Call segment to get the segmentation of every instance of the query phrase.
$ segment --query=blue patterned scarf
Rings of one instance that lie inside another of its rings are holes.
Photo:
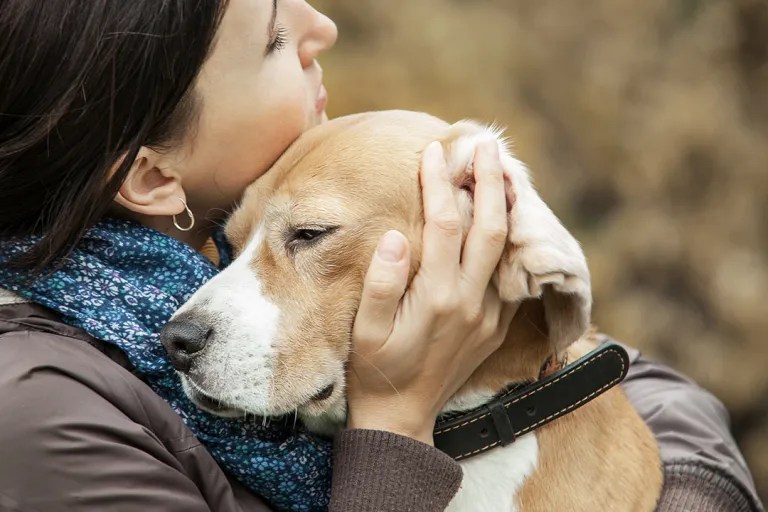
[[[26,251],[36,242],[35,238],[0,240],[0,286],[34,302],[58,312],[66,323],[82,329],[95,338],[117,346],[126,354],[140,376],[178,413],[189,428],[205,445],[221,466],[246,486],[281,510],[302,511],[326,510],[329,499],[331,443],[307,433],[267,426],[251,421],[225,419],[200,411],[188,399],[159,339],[159,332],[172,315],[193,293],[219,271],[195,250],[179,241],[134,222],[108,219],[91,228],[76,249],[58,270],[32,282],[25,273],[9,269],[6,263],[13,257]]]

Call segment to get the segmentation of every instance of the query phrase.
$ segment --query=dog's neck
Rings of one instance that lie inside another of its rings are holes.
[[[489,402],[501,392],[512,386],[537,380],[541,376],[542,365],[551,360],[553,353],[547,334],[543,307],[539,301],[526,301],[520,307],[511,325],[504,343],[480,365],[467,382],[449,401],[443,409],[441,413],[465,412],[481,406]]]

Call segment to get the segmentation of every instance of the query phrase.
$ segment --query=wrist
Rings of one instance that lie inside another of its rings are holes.
[[[371,430],[385,432],[409,438],[434,447],[433,433],[432,429],[413,429],[405,426],[378,421],[355,423],[350,421],[347,425],[347,429]]]
[[[378,407],[374,409],[355,410],[350,408],[347,423],[347,429],[362,429],[384,431],[411,438],[431,446],[434,445],[433,435],[435,418],[425,418],[423,413],[419,414],[406,414],[400,411],[394,411],[385,407]]]

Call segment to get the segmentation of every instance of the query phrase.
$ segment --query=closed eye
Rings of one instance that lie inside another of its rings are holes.
[[[283,49],[286,45],[288,41],[288,33],[286,28],[281,25],[277,25],[267,47],[266,51],[266,55],[278,52]]]
[[[285,247],[292,251],[311,246],[317,243],[322,239],[339,229],[339,226],[314,226],[310,227],[303,227],[291,228],[288,233]]]

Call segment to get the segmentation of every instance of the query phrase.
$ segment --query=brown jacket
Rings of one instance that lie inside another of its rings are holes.
[[[269,507],[226,475],[168,405],[131,373],[123,354],[58,321],[54,314],[31,304],[0,305],[0,511],[35,512],[84,511],[244,511],[269,511]],[[640,395],[640,411],[659,436],[665,465],[666,483],[659,510],[746,511],[760,510],[748,472],[728,432],[721,407],[714,398],[660,366],[647,363],[634,353],[636,371],[626,385],[629,395]],[[345,431],[336,439],[331,511],[442,511],[458,489],[462,474],[458,464],[432,447],[382,431]],[[665,391],[665,381],[675,381],[673,398],[653,396],[653,388]],[[704,411],[676,411],[684,403],[705,404]],[[698,425],[696,433],[686,434],[692,428],[686,414]]]

